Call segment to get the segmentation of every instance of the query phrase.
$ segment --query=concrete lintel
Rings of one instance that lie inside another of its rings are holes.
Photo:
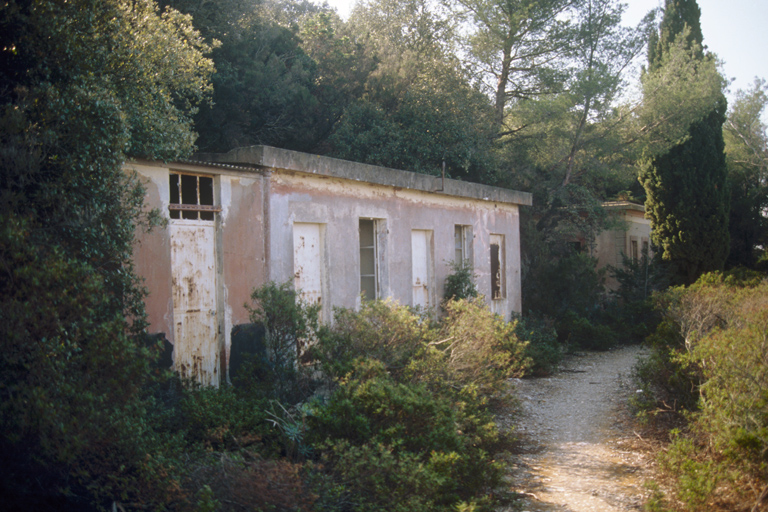
[[[194,158],[201,161],[239,165],[253,165],[259,167],[332,177],[382,185],[487,201],[530,206],[533,198],[530,193],[449,179],[444,182],[441,177],[393,169],[317,155],[265,146],[258,145],[238,148],[224,154],[197,154]]]

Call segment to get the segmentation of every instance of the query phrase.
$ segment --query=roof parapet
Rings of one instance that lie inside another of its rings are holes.
[[[232,149],[227,153],[198,153],[194,158],[202,163],[206,162],[235,165],[250,165],[263,168],[286,170],[301,173],[332,177],[401,188],[488,201],[529,206],[532,205],[532,197],[530,193],[450,179],[444,180],[440,177],[360,163],[323,156],[260,145]]]

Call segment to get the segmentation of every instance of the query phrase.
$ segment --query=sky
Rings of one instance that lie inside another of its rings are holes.
[[[701,21],[704,44],[723,61],[722,72],[727,79],[734,79],[729,88],[728,98],[731,103],[737,90],[751,88],[755,77],[768,79],[768,0],[697,0],[702,13]],[[629,25],[636,25],[648,11],[663,4],[663,0],[625,0],[627,8],[624,14],[624,24]],[[348,17],[355,0],[325,0],[330,5],[335,8],[344,19]],[[768,123],[768,112],[764,112],[763,121]],[[319,4],[324,0],[316,0]]]

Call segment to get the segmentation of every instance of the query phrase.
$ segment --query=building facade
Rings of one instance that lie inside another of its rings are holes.
[[[268,282],[292,282],[306,300],[322,305],[321,320],[332,323],[333,307],[358,308],[363,300],[390,298],[404,304],[437,310],[452,261],[466,261],[474,267],[476,286],[494,312],[506,317],[521,310],[519,207],[531,204],[531,194],[256,145],[222,154],[202,154],[193,161],[164,164],[139,160],[126,165],[127,172],[135,172],[145,185],[147,207],[159,209],[168,221],[166,226],[137,234],[135,265],[150,292],[146,301],[151,333],[162,333],[173,346],[174,367],[180,374],[214,386],[226,379],[232,331],[249,320],[245,305],[254,289]]]
[[[625,201],[605,202],[603,206],[609,215],[612,228],[604,230],[596,237],[595,244],[592,254],[597,260],[597,269],[608,267],[622,268],[624,264],[623,257],[625,256],[636,261],[642,258],[644,254],[651,255],[650,237],[651,233],[651,220],[645,217],[645,206]],[[619,284],[614,277],[609,274],[606,277],[606,289],[614,291],[618,289]]]

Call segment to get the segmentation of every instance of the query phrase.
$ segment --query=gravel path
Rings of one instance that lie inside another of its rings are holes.
[[[510,488],[526,498],[509,510],[536,512],[564,511],[571,512],[607,512],[640,510],[647,495],[642,483],[649,477],[650,463],[637,448],[637,439],[622,405],[634,390],[628,388],[630,373],[641,350],[635,346],[604,353],[592,353],[569,357],[561,367],[561,372],[549,378],[514,380],[515,393],[521,403],[519,415],[513,419],[520,441],[517,452],[510,460]]]

